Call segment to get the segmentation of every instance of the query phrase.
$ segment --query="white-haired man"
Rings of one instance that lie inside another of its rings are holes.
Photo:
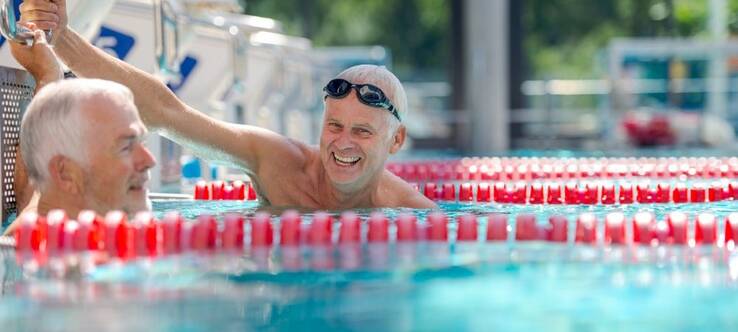
[[[257,127],[227,123],[209,117],[187,106],[154,77],[106,54],[93,46],[68,27],[65,0],[25,0],[21,7],[21,21],[34,22],[41,29],[53,31],[55,50],[60,59],[79,77],[94,77],[118,82],[132,89],[141,116],[148,127],[161,130],[169,137],[189,147],[204,157],[229,163],[244,170],[254,182],[262,202],[277,206],[293,206],[318,209],[343,209],[367,207],[396,207],[435,208],[435,204],[416,191],[408,184],[385,169],[384,165],[389,155],[397,152],[403,145],[407,133],[400,120],[407,109],[405,93],[399,80],[383,67],[369,66],[354,67],[342,73],[326,86],[324,122],[319,147],[310,146]]]
[[[27,61],[31,57],[47,64],[55,58],[43,39],[44,34],[37,29],[35,46],[29,47],[13,44],[13,54],[35,76],[38,85],[44,85],[36,94],[27,109],[21,123],[20,148],[26,173],[37,195],[23,211],[33,211],[44,214],[53,209],[65,209],[68,215],[76,216],[82,209],[89,209],[104,214],[111,210],[121,210],[131,213],[150,209],[146,187],[149,169],[155,165],[154,157],[143,144],[146,129],[140,119],[130,89],[115,82],[93,79],[54,80],[59,75],[45,74]],[[45,70],[58,72],[58,67],[49,64]],[[12,223],[6,232],[12,232],[14,227]]]

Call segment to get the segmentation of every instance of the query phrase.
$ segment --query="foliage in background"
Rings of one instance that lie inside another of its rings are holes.
[[[392,52],[394,71],[404,80],[445,80],[449,54],[449,9],[448,0],[375,0],[369,1],[345,0],[245,0],[246,14],[271,17],[281,21],[289,34],[311,38],[315,46],[335,46],[380,45],[387,47]]]
[[[707,20],[709,0],[509,0],[522,2],[522,41],[527,80],[552,78],[569,79],[603,77],[602,54],[612,37],[705,37],[709,35]],[[450,39],[459,37],[450,35],[450,2],[463,0],[375,0],[369,1],[345,0],[243,0],[246,5],[246,12],[255,15],[273,17],[283,22],[288,33],[311,38],[316,46],[382,45],[388,47],[392,53],[395,71],[405,80],[445,79],[450,57]],[[728,17],[731,34],[738,34],[738,0],[728,0],[730,8]]]
[[[600,0],[596,1],[580,0],[525,0],[522,22],[524,37],[524,52],[529,67],[528,78],[533,79],[557,78],[562,79],[597,78],[605,74],[599,71],[604,69],[597,61],[603,57],[598,53],[605,50],[610,40],[617,37],[709,37],[708,17],[709,11],[709,0]],[[728,0],[730,9],[728,15],[729,31],[731,35],[738,34],[738,0]]]

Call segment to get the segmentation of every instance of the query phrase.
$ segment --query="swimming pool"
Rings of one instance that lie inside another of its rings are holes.
[[[0,301],[0,324],[13,330],[93,330],[114,326],[115,330],[197,331],[258,329],[421,330],[602,330],[625,329],[671,330],[734,329],[738,324],[734,308],[738,301],[738,257],[724,246],[658,246],[579,244],[573,242],[575,215],[592,212],[601,221],[607,214],[618,210],[630,217],[638,211],[651,211],[659,221],[671,211],[688,212],[691,229],[695,213],[710,212],[717,217],[719,229],[724,228],[724,218],[738,207],[734,200],[708,203],[601,205],[542,205],[463,202],[440,202],[450,221],[448,242],[366,243],[357,246],[331,245],[323,249],[301,246],[296,255],[275,244],[271,249],[247,246],[242,252],[174,255],[158,259],[106,264],[85,272],[68,271],[63,279],[19,266],[12,251],[3,250],[3,292]],[[515,241],[512,235],[505,242],[455,242],[456,218],[464,214],[478,215],[482,230],[489,212],[510,215],[533,214],[541,225],[553,214],[569,216],[569,242]],[[258,204],[248,201],[157,201],[154,206],[160,219],[166,210],[176,210],[189,220],[201,214],[236,212],[253,217]],[[390,221],[407,212],[426,219],[428,211],[382,209]],[[358,211],[366,219],[371,211]],[[277,217],[282,211],[271,211]]]

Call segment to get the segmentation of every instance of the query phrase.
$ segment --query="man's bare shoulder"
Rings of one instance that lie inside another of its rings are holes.
[[[388,171],[384,170],[382,177],[382,182],[380,185],[381,196],[379,198],[381,206],[392,207],[402,207],[426,209],[434,209],[439,207],[435,203],[420,193],[407,182]]]
[[[248,126],[243,126],[241,129],[249,133],[248,138],[255,147],[240,153],[247,154],[251,151],[256,151],[259,156],[257,166],[259,171],[268,170],[280,170],[284,171],[293,170],[297,170],[305,168],[317,152],[315,148],[305,143],[276,133],[265,129]]]

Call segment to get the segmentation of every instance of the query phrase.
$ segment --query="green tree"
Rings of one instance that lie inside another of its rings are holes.
[[[386,47],[392,52],[394,70],[403,80],[424,79],[445,79],[449,53],[448,44],[449,36],[449,7],[448,0],[374,0],[370,1],[348,0],[337,1],[329,0],[247,0],[245,6],[247,14],[271,17],[283,22],[288,33],[310,38],[316,46],[336,46],[381,45]]]

